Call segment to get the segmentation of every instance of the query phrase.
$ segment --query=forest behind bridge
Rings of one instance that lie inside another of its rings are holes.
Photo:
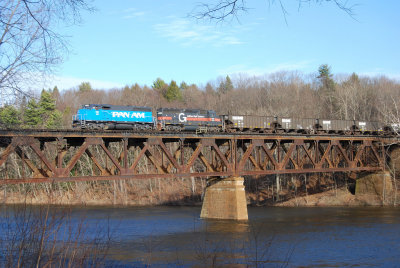
[[[383,76],[375,77],[354,74],[333,74],[330,66],[324,64],[313,74],[305,74],[298,72],[287,72],[283,71],[259,77],[242,74],[220,77],[203,85],[189,84],[183,81],[165,81],[160,78],[156,78],[151,86],[135,84],[126,86],[122,88],[100,89],[93,88],[89,82],[83,82],[74,88],[60,92],[56,86],[51,89],[45,89],[15,98],[14,103],[9,103],[0,109],[0,120],[2,128],[70,128],[72,115],[84,104],[103,104],[149,106],[155,109],[161,107],[194,108],[215,110],[219,114],[232,114],[265,115],[304,118],[326,118],[333,119],[379,121],[391,124],[398,124],[400,119],[400,82]]]

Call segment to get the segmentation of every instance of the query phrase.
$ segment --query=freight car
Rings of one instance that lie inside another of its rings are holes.
[[[211,110],[189,109],[160,108],[157,111],[157,127],[159,130],[178,131],[185,131],[208,132],[218,132],[223,130],[222,119],[218,116],[217,116],[215,111]]]
[[[73,116],[73,122],[72,124],[73,128],[90,129],[121,129],[144,130],[149,130],[154,128],[155,122],[152,114],[152,110],[150,107],[128,106],[124,106],[100,104],[85,104],[78,110],[77,114]]]
[[[221,115],[222,119],[224,123],[225,129],[228,132],[238,132],[236,131],[245,132],[251,131],[262,132],[269,132],[276,128],[275,124],[274,126],[275,120],[274,122],[274,117],[268,116],[263,116],[241,115]]]
[[[378,122],[367,121],[351,120],[343,120],[321,119],[296,119],[292,120],[297,124],[297,130],[302,129],[299,127],[299,123],[308,127],[304,128],[305,133],[330,134],[340,134],[344,135],[363,134],[376,134],[382,133],[383,129],[383,125]],[[310,123],[314,121],[314,125]]]
[[[348,134],[378,134],[383,132],[384,128],[383,124],[376,122],[370,121],[348,120],[342,120],[320,119],[316,119],[316,129],[317,133],[325,133]]]

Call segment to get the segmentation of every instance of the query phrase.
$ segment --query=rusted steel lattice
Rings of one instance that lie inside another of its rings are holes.
[[[0,131],[0,184],[5,184],[94,180],[164,178],[191,176],[192,177],[262,175],[266,174],[353,171],[375,171],[384,169],[385,163],[383,142],[375,137],[298,136],[222,134],[215,135],[175,134],[159,133],[153,134],[117,133],[91,133],[71,131],[55,132],[22,132]]]

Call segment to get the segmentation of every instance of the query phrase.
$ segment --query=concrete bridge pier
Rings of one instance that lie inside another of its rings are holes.
[[[201,212],[201,218],[235,220],[248,220],[247,204],[243,177],[229,177],[224,179],[218,178],[209,180],[209,184],[206,189]]]

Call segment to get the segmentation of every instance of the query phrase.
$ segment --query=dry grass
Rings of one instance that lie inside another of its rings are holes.
[[[136,180],[120,181],[94,182],[80,182],[64,184],[35,185],[33,189],[28,185],[25,187],[17,187],[3,186],[0,192],[0,202],[8,204],[23,204],[25,201],[31,204],[83,205],[125,205],[136,206],[145,205],[182,204],[195,204],[201,201],[201,197],[203,193],[205,185],[205,181],[199,179],[193,180],[189,177],[184,179],[151,179],[140,181]]]

